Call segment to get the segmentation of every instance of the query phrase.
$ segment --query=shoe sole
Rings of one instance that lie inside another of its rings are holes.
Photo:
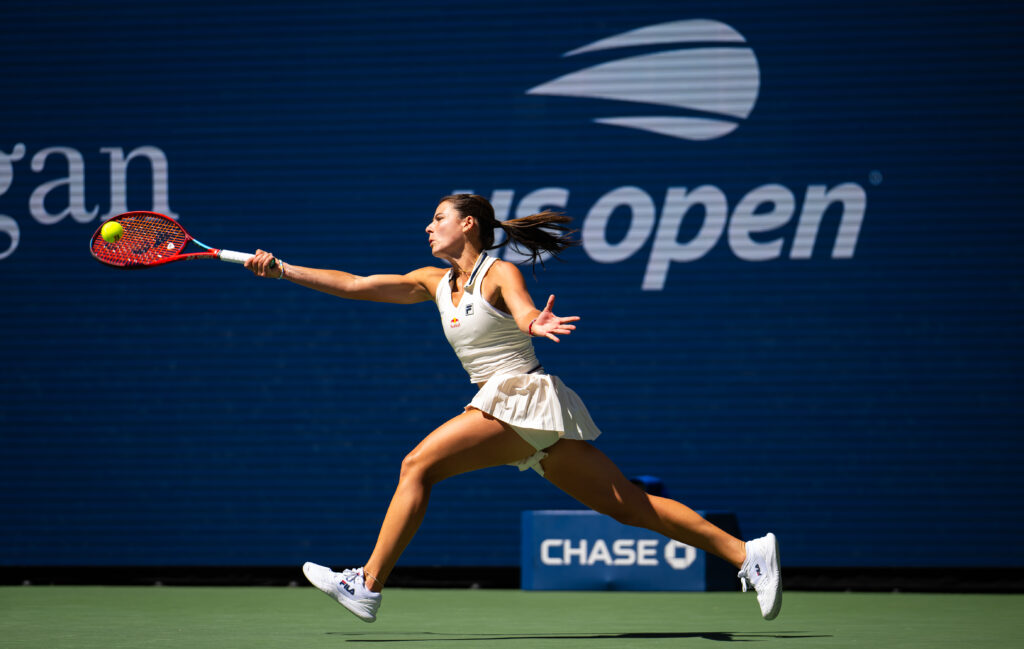
[[[773,544],[774,560],[776,568],[775,572],[778,585],[775,600],[772,608],[767,614],[763,615],[765,620],[772,620],[776,618],[781,610],[782,600],[781,571],[781,561],[778,541],[773,533],[769,533]]]
[[[368,623],[373,623],[376,619],[376,615],[367,616],[366,613],[353,607],[355,603],[340,596],[334,599],[361,620]]]

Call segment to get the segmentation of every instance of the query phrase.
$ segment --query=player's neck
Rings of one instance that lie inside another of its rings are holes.
[[[452,277],[456,279],[463,279],[468,280],[482,252],[467,247],[459,257],[451,259],[452,271]]]

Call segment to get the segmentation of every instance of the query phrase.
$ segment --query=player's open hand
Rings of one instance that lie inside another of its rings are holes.
[[[560,317],[555,315],[552,310],[555,296],[550,294],[546,305],[531,325],[530,330],[533,336],[546,337],[556,342],[561,342],[557,335],[568,335],[577,327],[570,323],[580,320],[579,316]]]

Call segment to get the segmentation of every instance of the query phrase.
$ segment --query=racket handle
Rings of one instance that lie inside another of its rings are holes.
[[[222,261],[239,264],[243,264],[250,260],[254,255],[252,254],[229,250],[220,250],[218,253],[218,258]]]
[[[218,258],[222,261],[239,264],[243,264],[249,261],[254,255],[249,253],[227,250],[218,250]],[[272,259],[269,265],[270,269],[276,267],[276,259]]]

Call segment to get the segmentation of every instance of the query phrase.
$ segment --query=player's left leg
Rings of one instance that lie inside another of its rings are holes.
[[[716,555],[738,568],[745,590],[748,582],[755,587],[763,617],[774,620],[781,606],[781,572],[776,539],[773,534],[746,543],[717,527],[685,505],[673,500],[648,494],[629,481],[605,454],[587,442],[563,439],[547,450],[548,456],[541,462],[545,478],[582,503],[625,524],[646,528]]]
[[[583,504],[622,523],[653,530],[673,539],[715,554],[738,568],[742,565],[746,555],[745,543],[709,522],[687,506],[677,501],[648,494],[628,480],[614,463],[601,451],[587,442],[563,439],[547,450],[548,456],[542,462],[545,478]]]

